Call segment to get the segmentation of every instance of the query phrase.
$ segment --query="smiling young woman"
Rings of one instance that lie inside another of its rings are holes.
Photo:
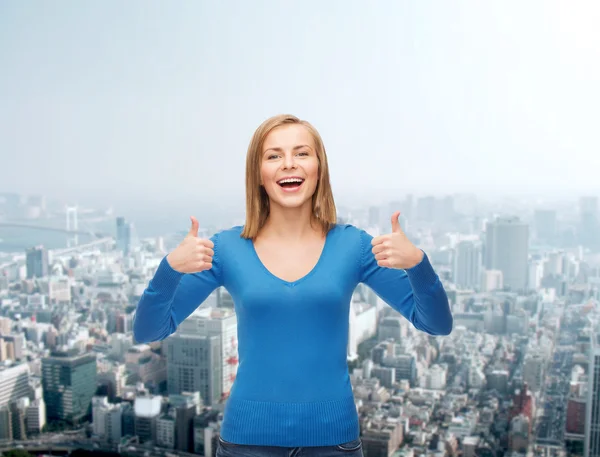
[[[239,369],[232,390],[226,404],[217,453],[220,457],[250,455],[272,457],[301,452],[308,457],[322,457],[334,455],[362,455],[358,418],[346,361],[350,301],[356,286],[363,283],[412,323],[414,327],[431,335],[448,335],[453,321],[445,291],[426,254],[409,241],[398,223],[399,211],[391,216],[391,233],[374,238],[364,231],[348,224],[337,224],[326,154],[320,135],[310,124],[291,115],[280,115],[266,120],[253,135],[246,158],[246,221],[244,225],[221,231],[207,239],[198,238],[198,221],[192,217],[191,229],[180,245],[163,259],[138,304],[134,324],[134,336],[137,342],[157,341],[168,337],[217,287],[224,286],[233,298],[238,324]]]
[[[248,149],[246,161],[246,220],[242,233],[245,238],[256,238],[260,229],[264,226],[270,214],[271,196],[274,204],[283,203],[293,207],[299,199],[303,202],[302,209],[307,212],[306,203],[311,202],[310,221],[318,223],[322,229],[323,233],[327,233],[336,223],[336,209],[330,183],[329,170],[324,144],[318,131],[309,123],[291,115],[280,115],[268,119],[261,124],[253,135]],[[303,193],[292,200],[277,199],[277,193],[268,175],[285,177],[285,173],[292,175],[289,168],[295,165],[303,166],[303,171],[311,173],[309,186],[304,186]],[[279,169],[288,166],[287,170]]]

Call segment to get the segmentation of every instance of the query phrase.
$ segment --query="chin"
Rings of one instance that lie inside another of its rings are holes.
[[[288,209],[301,208],[307,205],[313,204],[310,197],[306,199],[289,198],[279,199],[281,198],[272,199],[272,202],[276,204],[277,206]]]

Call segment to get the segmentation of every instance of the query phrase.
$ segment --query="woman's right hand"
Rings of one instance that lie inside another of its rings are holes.
[[[214,243],[208,239],[200,238],[198,236],[199,223],[196,218],[191,216],[191,229],[179,246],[167,255],[167,261],[172,268],[181,273],[195,273],[210,269],[212,265]]]

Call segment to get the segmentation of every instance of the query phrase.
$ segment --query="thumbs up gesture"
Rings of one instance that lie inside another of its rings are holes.
[[[191,217],[191,227],[189,232],[177,248],[167,255],[167,261],[172,268],[181,273],[195,273],[210,269],[212,266],[213,252],[214,244],[209,239],[198,238],[199,223],[195,217]]]
[[[408,269],[413,267],[420,263],[423,258],[423,252],[410,242],[400,226],[398,219],[400,212],[398,211],[391,216],[392,233],[375,237],[372,240],[372,251],[379,266],[383,267],[399,269]]]

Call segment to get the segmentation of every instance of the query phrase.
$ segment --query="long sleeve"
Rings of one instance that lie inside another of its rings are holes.
[[[214,244],[214,255],[211,269],[199,273],[187,274],[181,273],[173,269],[169,264],[165,255],[160,263],[154,276],[150,281],[137,306],[133,326],[133,335],[136,342],[144,343],[162,340],[175,332],[179,324],[183,321],[218,287],[223,285],[221,260],[218,256],[218,233],[210,239]]]
[[[379,267],[373,253],[371,244],[372,236],[360,229],[361,243],[360,276],[359,281],[369,287],[390,306],[399,312],[412,323],[414,327],[431,335],[447,335],[452,331],[453,319],[446,293],[426,254],[418,265],[406,270]]]

